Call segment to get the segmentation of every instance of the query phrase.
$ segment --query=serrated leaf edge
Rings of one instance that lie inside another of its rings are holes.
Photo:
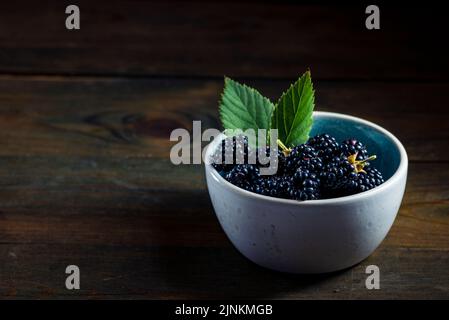
[[[222,110],[224,95],[225,97],[225,91],[227,84],[227,82],[230,82],[239,85],[248,90],[255,96],[259,95],[259,97],[261,97],[263,101],[267,102],[271,107],[269,119],[270,119],[268,128],[259,128],[257,124],[257,119],[250,115],[252,121],[257,128],[252,128],[256,130],[259,129],[263,129],[270,130],[271,128],[271,119],[276,106],[275,105],[271,100],[261,94],[258,90],[243,83],[241,83],[237,81],[225,76],[224,79],[225,84],[225,88],[221,94],[220,96],[219,105],[219,110],[220,120],[224,129],[243,129],[241,128],[236,128],[238,127],[230,128],[226,127],[224,119],[225,115],[223,113],[223,108]]]

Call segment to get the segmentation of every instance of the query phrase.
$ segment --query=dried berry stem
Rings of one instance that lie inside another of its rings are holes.
[[[280,139],[277,139],[277,143],[278,145],[281,149],[285,157],[286,155],[286,157],[290,154],[291,150],[291,149],[285,146]]]

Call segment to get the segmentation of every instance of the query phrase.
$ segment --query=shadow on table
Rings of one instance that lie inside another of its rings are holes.
[[[200,246],[189,246],[183,247],[163,246],[158,248],[157,259],[158,269],[167,289],[167,295],[177,298],[230,298],[278,298],[316,297],[323,284],[328,283],[330,279],[343,276],[345,271],[316,275],[299,275],[276,272],[260,267],[247,259],[235,249],[229,241],[223,237],[223,241],[218,244],[209,245],[205,243]],[[195,194],[197,203],[210,209],[199,210],[197,220],[209,219],[217,233],[222,231],[206,193],[200,196]],[[168,229],[159,231],[172,242],[177,237],[186,236]],[[192,236],[204,232],[200,226],[184,232],[191,232]],[[338,289],[326,284],[327,295],[332,297],[333,291],[338,292]]]
[[[300,275],[281,273],[265,269],[249,261],[233,248],[210,249],[206,248],[186,249],[177,255],[177,259],[169,260],[160,259],[161,266],[164,270],[163,277],[173,295],[179,298],[221,298],[225,299],[242,298],[308,298],[317,297],[321,287],[330,279],[342,275],[344,271],[326,274],[314,275]],[[327,288],[327,296],[333,295],[332,289]]]

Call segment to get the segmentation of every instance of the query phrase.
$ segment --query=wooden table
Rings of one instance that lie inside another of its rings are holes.
[[[449,65],[445,11],[431,6],[423,8],[381,7],[381,30],[369,31],[364,27],[365,8],[361,6],[303,6],[291,4],[224,3],[108,2],[77,1],[81,11],[81,31],[65,30],[65,4],[59,1],[25,5],[12,1],[0,7],[0,298],[164,298],[274,298],[279,299],[326,298],[449,298]],[[193,120],[201,120],[204,128],[219,128],[217,101],[223,85],[222,76],[227,75],[257,87],[274,100],[288,84],[310,66],[315,85],[317,110],[343,112],[368,119],[390,130],[404,143],[411,160],[406,193],[398,216],[390,233],[373,255],[353,268],[328,275],[312,276],[295,276],[268,271],[251,263],[234,249],[219,226],[208,196],[202,165],[174,166],[169,159],[171,130],[181,127],[190,128]],[[65,267],[71,263],[80,267],[82,289],[69,291],[65,287]],[[381,272],[381,290],[367,290],[365,268],[371,264],[379,265]]]

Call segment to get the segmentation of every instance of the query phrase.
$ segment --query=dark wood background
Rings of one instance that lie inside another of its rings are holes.
[[[65,30],[65,1],[33,2],[8,1],[0,3],[0,298],[274,298],[278,299],[317,298],[449,298],[449,55],[445,11],[433,5],[381,7],[381,30],[369,31],[364,27],[365,6],[327,6],[263,3],[108,1],[76,1],[81,10],[81,31]],[[180,127],[190,128],[193,120],[201,120],[204,127],[218,127],[217,103],[224,74],[258,87],[273,99],[307,68],[311,68],[316,90],[317,110],[343,112],[371,120],[392,131],[404,144],[410,156],[410,170],[405,197],[395,224],[385,240],[372,256],[353,268],[332,274],[313,276],[288,275],[269,271],[252,264],[234,249],[219,226],[207,193],[202,166],[173,166],[169,160],[171,130]],[[81,291],[65,290],[65,269],[71,263],[81,268]],[[365,290],[365,267],[372,263],[381,268],[381,290]]]

